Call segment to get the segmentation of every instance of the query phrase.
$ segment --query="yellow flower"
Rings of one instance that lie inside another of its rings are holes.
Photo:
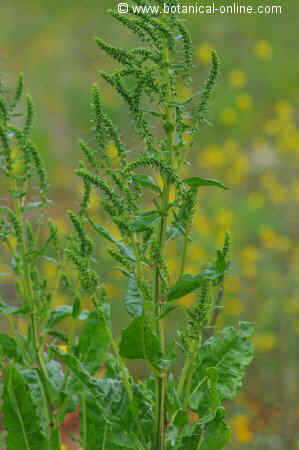
[[[65,344],[61,344],[58,346],[61,351],[66,352],[67,352],[68,348],[69,347]]]
[[[206,237],[209,233],[210,229],[210,225],[208,220],[206,216],[199,212],[195,215],[193,223],[194,227],[194,230],[201,234],[205,235]]]
[[[272,55],[272,47],[271,45],[268,41],[264,40],[260,40],[256,42],[255,49],[254,48],[256,56],[261,59],[264,60],[270,59]]]
[[[256,349],[262,352],[265,351],[269,351],[273,349],[276,345],[277,339],[273,334],[270,333],[268,334],[257,335],[253,337],[252,341]]]
[[[249,419],[247,416],[243,415],[237,415],[230,421],[233,431],[234,439],[239,442],[242,443],[246,443],[251,441],[253,437],[253,434],[250,429],[250,424]]]
[[[224,229],[228,229],[232,227],[233,223],[233,212],[227,209],[220,209],[216,217],[216,222],[218,226]]]
[[[119,296],[121,291],[120,288],[119,284],[111,283],[113,282],[109,283],[111,282],[105,284],[105,287],[107,290],[109,298],[113,298],[113,299],[118,297]]]
[[[291,117],[293,113],[293,108],[288,101],[281,101],[279,102],[278,102],[275,108],[277,114],[280,120],[285,121],[289,120]]]
[[[108,156],[112,159],[116,158],[118,154],[117,149],[114,143],[111,143],[107,146],[106,151]]]
[[[177,301],[177,303],[186,307],[189,308],[194,304],[196,298],[195,294],[191,293],[183,297]]]
[[[253,263],[248,263],[243,266],[243,272],[244,276],[250,279],[255,277],[257,273],[256,265]]]
[[[214,145],[208,145],[203,151],[199,153],[198,158],[198,164],[209,168],[220,168],[224,166],[226,161],[226,157],[223,151],[218,146]]]
[[[241,88],[245,86],[247,82],[247,78],[246,74],[242,71],[238,69],[234,69],[236,70],[231,71],[228,78],[229,79],[229,83],[235,88]]]
[[[277,235],[274,230],[273,230],[269,227],[262,227],[261,231],[260,232],[260,238],[263,244],[266,248],[274,248],[277,246],[278,238],[277,240]]]
[[[238,316],[243,312],[244,308],[240,299],[236,298],[231,298],[233,299],[228,299],[225,303],[225,311],[230,314],[236,316]]]
[[[242,110],[247,110],[251,108],[252,106],[252,97],[248,94],[243,93],[245,94],[240,94],[240,95],[236,97],[236,103],[238,107]]]
[[[230,125],[234,124],[237,120],[237,116],[236,112],[233,108],[229,107],[228,107],[224,109],[221,114],[220,117],[221,122],[226,125]]]
[[[204,43],[198,47],[196,51],[196,57],[198,60],[199,61],[205,64],[209,64],[211,60],[211,52],[213,51],[213,47],[208,43]]]
[[[259,257],[259,253],[257,248],[253,246],[248,246],[243,249],[241,253],[241,257],[242,263],[246,264],[247,263],[252,263],[256,262]]]

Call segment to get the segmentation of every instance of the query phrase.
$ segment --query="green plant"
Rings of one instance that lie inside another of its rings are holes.
[[[84,192],[78,212],[67,212],[74,231],[63,242],[54,223],[47,219],[49,203],[47,177],[38,151],[30,137],[34,106],[28,96],[24,126],[16,126],[15,111],[24,90],[21,76],[14,97],[11,102],[1,86],[0,117],[1,167],[9,186],[10,200],[2,199],[0,238],[15,275],[15,294],[21,306],[12,306],[2,300],[0,308],[12,328],[9,334],[0,334],[1,365],[4,372],[3,407],[7,449],[60,449],[59,428],[67,412],[80,408],[80,444],[85,450],[126,448],[160,450],[164,449],[217,450],[226,446],[230,438],[229,428],[225,425],[223,402],[234,397],[242,381],[245,369],[252,359],[252,349],[248,339],[252,332],[252,325],[242,321],[237,329],[230,327],[214,333],[223,295],[224,277],[229,265],[229,234],[225,236],[223,248],[218,250],[215,261],[195,274],[186,273],[185,269],[191,237],[193,213],[198,204],[197,193],[206,186],[227,189],[218,181],[198,176],[183,178],[191,142],[204,121],[208,101],[217,79],[218,61],[216,53],[212,53],[212,67],[206,83],[201,91],[186,100],[180,100],[178,86],[191,83],[192,45],[188,31],[180,18],[173,15],[132,14],[124,16],[111,11],[112,16],[136,34],[147,45],[129,50],[118,49],[97,38],[98,46],[121,65],[110,74],[101,72],[102,78],[116,89],[128,106],[142,150],[135,154],[126,147],[115,125],[102,106],[99,88],[94,84],[92,91],[92,104],[95,142],[91,145],[82,141],[80,145],[86,159],[76,172],[83,182]],[[123,305],[132,319],[117,343],[112,333],[110,306],[103,283],[98,274],[94,248],[98,239],[111,242],[110,254],[128,283]],[[186,323],[178,330],[174,345],[166,341],[165,330],[168,316],[180,306],[175,301],[194,291],[198,291],[197,302],[189,309],[180,307]],[[90,214],[89,201],[93,190],[100,191],[106,218],[119,229],[121,238],[117,239]],[[168,274],[167,246],[174,239],[181,246],[177,280]],[[147,379],[135,380],[126,367],[126,359],[143,359],[151,372]],[[41,269],[44,258],[57,266],[57,281],[55,287],[50,286]],[[51,300],[60,290],[68,293],[73,303],[52,309]],[[25,335],[18,332],[13,320],[20,315],[25,318],[28,327]],[[73,324],[67,335],[56,326],[68,317]],[[88,295],[92,300],[92,311],[81,309],[82,298]],[[118,154],[112,161],[106,148],[112,144]],[[183,368],[178,372],[173,366],[178,357],[183,358]],[[98,367],[106,368],[102,378],[95,377]],[[77,337],[75,331],[79,320],[84,322]],[[60,343],[67,346],[67,351],[62,350]]]

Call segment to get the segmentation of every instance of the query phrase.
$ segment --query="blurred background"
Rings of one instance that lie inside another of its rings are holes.
[[[200,209],[196,215],[194,241],[190,250],[188,271],[196,273],[199,266],[214,257],[215,248],[222,243],[224,230],[230,229],[233,237],[232,266],[225,287],[225,309],[219,325],[236,324],[239,319],[255,321],[256,327],[254,341],[256,352],[254,362],[250,369],[245,387],[230,410],[230,421],[233,432],[232,450],[291,450],[299,448],[298,360],[299,352],[299,284],[298,275],[299,253],[298,211],[299,203],[299,113],[298,0],[283,0],[283,15],[248,16],[186,16],[194,41],[194,90],[198,89],[207,76],[211,49],[216,49],[221,59],[221,76],[210,107],[209,118],[213,125],[203,127],[190,157],[195,162],[189,172],[221,180],[232,189],[224,193],[203,189],[200,199]],[[98,79],[96,71],[112,69],[112,62],[99,51],[93,39],[97,34],[115,44],[134,45],[134,38],[104,12],[117,4],[111,0],[82,0],[78,2],[67,0],[0,0],[0,69],[9,85],[13,85],[19,72],[25,72],[26,88],[33,96],[37,112],[34,134],[48,166],[53,203],[52,213],[62,232],[67,233],[69,225],[65,215],[66,209],[77,207],[81,186],[73,172],[81,157],[77,139],[90,136],[90,86]],[[128,142],[132,141],[127,124],[128,116],[122,100],[106,85],[101,94],[106,107],[117,122]],[[115,284],[115,272],[111,272],[101,241],[100,257],[103,264],[99,266],[112,302],[117,311],[123,291],[121,279]],[[51,280],[53,267],[47,262],[44,269]],[[175,271],[175,249],[170,249],[170,256]],[[185,297],[182,301],[187,308],[192,302],[192,297]],[[100,201],[94,196],[92,206],[96,212]],[[55,304],[66,303],[67,299],[57,296]],[[182,88],[182,97],[189,96],[190,91]],[[122,324],[122,317],[116,324],[116,333]],[[265,2],[251,1],[252,5]]]

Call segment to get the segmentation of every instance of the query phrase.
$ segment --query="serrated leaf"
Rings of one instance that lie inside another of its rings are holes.
[[[224,448],[230,441],[231,437],[231,433],[229,428],[224,421],[223,417],[224,413],[222,408],[217,413],[215,419],[207,424],[204,429],[203,434],[201,438],[201,444],[196,448],[199,450],[220,450]]]
[[[153,363],[158,361],[160,357],[160,344],[158,339],[146,322],[143,316],[135,318],[128,327],[122,331],[121,339],[119,349],[122,357],[130,359],[143,359],[148,360]]]
[[[27,375],[20,369],[10,364],[6,372],[3,399],[4,424],[7,431],[7,450],[48,450],[47,427],[45,416],[43,413],[45,410],[43,396],[38,378],[37,372],[33,370],[27,370]]]
[[[134,317],[142,316],[143,312],[143,299],[139,290],[138,287],[137,281],[135,277],[130,276],[128,283],[128,289],[127,294],[124,301],[126,309],[127,309],[128,313]]]
[[[194,393],[190,396],[190,406],[193,410],[197,412],[199,416],[197,423],[202,425],[208,423],[214,419],[218,410],[221,405],[221,398],[218,392],[217,387],[217,379],[218,381],[217,370],[214,368],[210,368],[205,371],[206,378],[205,382],[201,384],[200,388]]]
[[[79,340],[78,349],[79,359],[90,372],[94,373],[104,361],[106,353],[110,346],[110,337],[106,325],[105,319],[102,313],[97,310],[94,310],[89,314],[88,318],[84,324],[83,329],[81,332]]]
[[[227,189],[228,189],[224,184],[216,180],[207,178],[204,178],[197,176],[193,177],[191,177],[184,180],[185,183],[189,186],[193,188],[198,188],[202,186],[212,186],[221,188],[226,190]]]
[[[240,388],[245,374],[245,370],[252,360],[253,356],[253,347],[248,339],[252,334],[254,329],[252,324],[247,322],[241,322],[238,329],[231,327],[225,328],[219,335],[211,337],[202,345],[199,357],[199,365],[202,371],[211,367],[215,367],[218,375],[217,388],[222,400],[232,399]],[[195,377],[197,381],[200,379]]]
[[[153,211],[148,211],[136,217],[134,222],[131,225],[131,230],[135,232],[142,232],[147,230],[153,226],[160,218],[160,213],[156,210],[151,210]]]

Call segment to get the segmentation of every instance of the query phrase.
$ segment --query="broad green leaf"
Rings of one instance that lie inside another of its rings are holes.
[[[155,191],[160,193],[161,191],[161,190],[154,180],[151,176],[143,175],[134,175],[133,177],[134,181],[136,181],[142,186],[147,187]]]
[[[80,361],[83,362],[84,366],[94,373],[104,361],[106,353],[110,346],[110,337],[106,325],[106,320],[103,315],[105,313],[95,310],[89,313],[88,319],[85,322],[79,338],[78,351]]]
[[[216,180],[212,179],[204,178],[197,176],[193,177],[191,177],[184,180],[184,182],[193,188],[198,188],[202,186],[211,186],[218,187],[224,189],[228,189],[224,184]]]
[[[215,419],[207,424],[204,429],[200,444],[197,448],[200,450],[220,450],[224,448],[230,442],[231,436],[230,429],[225,423],[223,417],[224,414],[223,409],[219,409],[215,418]]]
[[[130,359],[143,359],[148,360],[153,363],[158,361],[160,357],[160,345],[157,337],[146,322],[144,316],[142,316],[134,319],[128,327],[122,331],[121,340],[119,349],[122,357]]]
[[[202,280],[203,278],[201,274],[196,275],[186,274],[181,277],[181,279],[172,287],[171,287],[168,293],[168,300],[171,301],[178,299],[190,293],[201,286]]]
[[[0,354],[10,359],[14,359],[16,361],[20,361],[21,359],[21,355],[18,348],[17,344],[14,338],[10,336],[3,333],[0,333]]]
[[[190,396],[190,407],[198,413],[199,417],[198,424],[205,424],[209,422],[214,419],[218,410],[221,405],[221,399],[217,389],[217,378],[218,380],[217,372],[215,368],[210,368],[205,371],[206,378],[205,382],[201,384],[200,388]]]
[[[180,298],[192,292],[200,287],[204,279],[207,280],[215,281],[223,277],[224,272],[219,270],[216,265],[211,265],[205,269],[200,273],[196,275],[188,274],[183,275],[175,285],[171,287],[168,293],[167,297],[168,301],[172,301]]]
[[[57,347],[52,345],[50,348],[53,353],[67,366],[81,383],[93,394],[96,399],[100,399],[100,394],[98,388],[97,380],[90,375],[78,358],[71,354],[67,353],[63,351]]]
[[[61,321],[66,318],[72,316],[73,310],[73,306],[69,305],[61,305],[56,308],[50,312],[50,316],[47,323],[47,328],[49,329],[60,322]],[[85,320],[88,316],[88,312],[86,311],[81,311],[81,312],[78,317],[81,320]]]
[[[109,241],[115,244],[124,255],[128,258],[133,261],[135,261],[135,258],[133,250],[118,240],[107,230],[103,227],[97,224],[90,218],[88,218],[89,221],[95,231],[103,237]]]
[[[142,316],[143,312],[143,299],[139,290],[138,287],[136,278],[131,276],[129,279],[128,284],[128,289],[127,294],[124,301],[126,309],[127,309],[128,313],[134,317]]]
[[[44,396],[36,370],[31,370],[23,371],[11,364],[6,371],[3,399],[4,427],[7,431],[7,450],[49,450],[48,440],[46,410]]]
[[[141,232],[145,231],[153,226],[160,218],[160,213],[156,210],[151,210],[153,211],[148,211],[136,217],[134,222],[131,225],[131,230],[137,232]]]
[[[198,373],[203,373],[204,369],[215,367],[218,375],[217,388],[220,395],[223,400],[232,399],[240,388],[245,374],[245,370],[252,360],[253,356],[253,347],[248,339],[252,334],[254,329],[252,324],[247,322],[240,322],[239,329],[228,327],[223,330],[219,335],[209,338],[202,346],[199,355],[199,360],[198,364],[201,369]],[[194,382],[198,381],[201,377],[195,377]]]

